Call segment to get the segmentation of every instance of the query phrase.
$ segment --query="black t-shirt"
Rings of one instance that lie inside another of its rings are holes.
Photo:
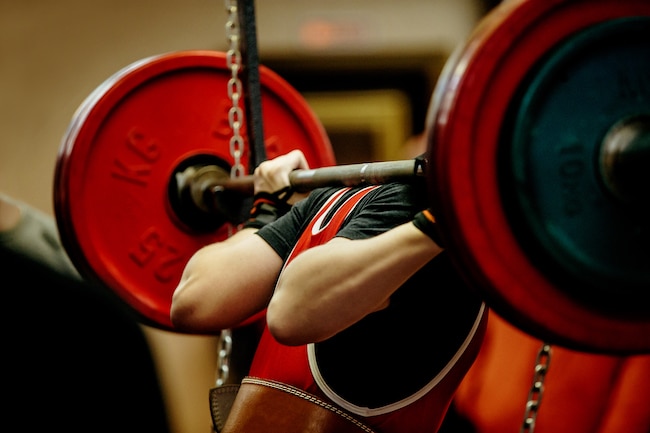
[[[416,212],[424,208],[423,196],[420,192],[422,186],[407,184],[391,183],[382,185],[365,196],[344,223],[337,235],[351,239],[360,239],[373,237],[396,226],[411,220]],[[340,188],[336,187],[313,190],[309,197],[295,205],[288,214],[277,221],[262,228],[258,234],[268,242],[282,258],[286,259],[305,228],[324,203]],[[351,195],[360,188],[353,188],[346,195]]]
[[[313,345],[318,363],[318,372],[330,388],[344,399],[357,405],[372,408],[380,407],[408,398],[430,382],[447,364],[456,353],[475,324],[482,302],[465,283],[444,251],[421,269],[392,295],[389,307],[368,315],[350,327],[327,340]],[[426,207],[426,195],[421,185],[390,183],[373,190],[359,202],[342,225],[337,235],[351,239],[360,239],[373,237],[411,220],[415,213]],[[305,228],[321,207],[339,187],[313,190],[309,197],[295,205],[289,213],[275,222],[264,227],[258,232],[285,260]]]

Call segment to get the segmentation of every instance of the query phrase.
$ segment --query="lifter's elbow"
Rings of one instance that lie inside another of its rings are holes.
[[[212,332],[215,325],[213,318],[218,316],[215,314],[207,314],[205,306],[205,302],[201,302],[201,298],[192,293],[192,288],[185,284],[180,284],[173,294],[170,309],[170,321],[174,329],[180,331],[190,333],[201,333]]]
[[[269,316],[267,310],[267,324],[269,331],[276,341],[277,341],[281,344],[288,346],[297,346],[310,343],[296,328],[280,320],[276,320],[273,316]]]
[[[270,334],[280,343],[289,346],[297,346],[316,342],[322,339],[313,325],[313,321],[309,320],[304,310],[290,310],[284,305],[272,301],[267,308],[266,317],[267,324]]]
[[[196,325],[196,309],[193,303],[187,300],[183,294],[178,289],[173,295],[170,310],[170,320],[173,327],[179,331],[191,332],[195,331]]]

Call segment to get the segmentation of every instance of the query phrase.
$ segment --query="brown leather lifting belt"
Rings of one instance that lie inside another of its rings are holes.
[[[243,379],[237,395],[221,433],[374,433],[373,430],[342,410],[317,398],[312,395],[292,386],[277,382],[248,376]]]

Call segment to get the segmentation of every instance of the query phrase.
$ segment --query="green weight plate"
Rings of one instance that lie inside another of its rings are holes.
[[[618,199],[605,187],[600,166],[602,148],[607,134],[613,127],[626,120],[650,115],[650,17],[626,17],[594,26],[567,39],[541,60],[539,69],[533,69],[528,80],[524,81],[520,98],[514,98],[512,106],[512,128],[505,127],[504,147],[504,161],[500,171],[508,199],[511,223],[525,243],[530,254],[547,273],[577,298],[622,317],[632,317],[642,314],[650,285],[650,220],[646,214]]]
[[[643,0],[511,0],[493,9],[449,60],[435,90],[427,120],[429,158],[434,166],[427,172],[430,200],[450,255],[468,281],[481,292],[492,309],[518,328],[547,342],[586,351],[624,353],[650,351],[650,310],[638,306],[643,291],[648,289],[642,263],[648,263],[647,254],[636,257],[627,248],[639,242],[633,225],[623,220],[637,217],[620,209],[596,183],[597,145],[591,143],[592,153],[577,160],[584,168],[583,181],[589,176],[596,197],[583,197],[583,190],[576,194],[557,169],[571,170],[554,155],[555,162],[544,161],[552,153],[521,137],[526,134],[543,141],[545,133],[525,125],[524,118],[534,119],[540,114],[556,115],[543,127],[557,135],[568,129],[585,128],[574,134],[591,133],[598,142],[620,117],[645,108],[648,98],[647,31],[629,43],[620,39],[635,32],[637,19],[646,24],[650,13],[650,2]],[[591,83],[609,73],[602,99],[596,105],[583,99],[587,84],[573,79],[584,68]],[[573,106],[556,111],[543,108],[538,101],[522,102],[526,94],[542,98],[548,93],[566,97]],[[611,31],[614,40],[601,53],[594,45]],[[578,199],[585,210],[575,213],[575,222],[564,211]],[[603,284],[604,276],[627,286],[621,289]],[[561,86],[566,79],[579,89],[569,94]],[[627,64],[618,68],[604,60],[608,56]],[[588,116],[599,110],[608,117],[595,119]],[[636,84],[623,85],[618,79],[638,80]],[[556,140],[547,145],[556,150],[561,141]],[[549,77],[536,84],[535,80],[539,74]],[[623,252],[627,257],[612,257],[612,252]],[[628,71],[633,64],[643,71]],[[518,111],[528,115],[516,119]],[[554,75],[563,69],[566,76]],[[637,54],[647,59],[632,59]],[[598,246],[599,237],[606,243]],[[605,71],[589,70],[604,67]]]

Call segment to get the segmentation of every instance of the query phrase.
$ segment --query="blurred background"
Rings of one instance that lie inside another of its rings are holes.
[[[260,0],[256,2],[257,35],[260,63],[272,69],[302,93],[325,127],[331,141],[338,163],[399,159],[410,153],[406,143],[423,131],[427,107],[439,73],[451,51],[468,36],[482,16],[498,2],[478,0]],[[61,140],[77,108],[96,87],[122,67],[149,56],[180,50],[205,49],[224,51],[228,48],[225,29],[227,15],[224,1],[196,0],[127,1],[123,0],[0,0],[0,190],[53,215],[52,191],[54,171]],[[143,325],[156,361],[174,433],[208,433],[212,431],[207,392],[215,384],[218,337],[180,335]]]

